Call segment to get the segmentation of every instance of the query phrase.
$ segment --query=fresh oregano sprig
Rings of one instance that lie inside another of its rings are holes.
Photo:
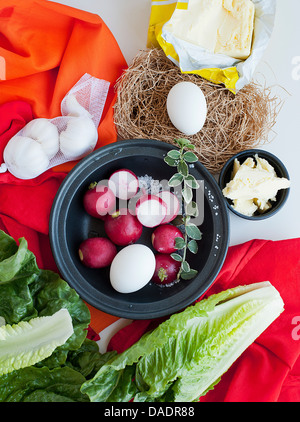
[[[182,185],[183,211],[182,222],[184,225],[184,238],[177,237],[175,240],[175,248],[182,253],[175,253],[171,254],[172,258],[177,261],[181,262],[181,266],[177,278],[181,278],[187,280],[196,276],[198,272],[197,270],[190,268],[190,266],[186,259],[188,250],[195,255],[198,251],[198,246],[197,241],[202,239],[202,234],[198,227],[193,223],[191,221],[191,217],[196,217],[199,211],[197,204],[193,199],[193,189],[199,189],[199,184],[193,175],[189,173],[189,164],[199,161],[196,155],[192,150],[194,150],[194,146],[188,139],[182,138],[173,140],[178,144],[179,148],[177,149],[170,150],[164,160],[169,166],[177,168],[177,172],[171,177],[168,183],[170,187],[174,188]]]

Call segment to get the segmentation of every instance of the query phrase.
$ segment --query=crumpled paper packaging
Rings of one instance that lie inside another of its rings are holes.
[[[177,38],[172,34],[167,31],[166,26],[176,9],[188,10],[190,0],[178,1],[173,0],[163,1],[152,0],[147,44],[148,48],[162,48],[165,53],[174,63],[178,65],[183,73],[190,73],[197,74],[210,81],[217,84],[224,84],[226,88],[235,93],[241,89],[252,80],[255,70],[263,55],[269,42],[273,30],[276,11],[276,0],[253,0],[255,7],[254,29],[251,53],[249,57],[245,60],[238,60],[225,55],[212,53],[200,47],[193,44]]]

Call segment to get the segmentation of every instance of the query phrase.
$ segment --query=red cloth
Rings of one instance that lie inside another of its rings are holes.
[[[239,245],[230,247],[224,264],[215,282],[205,295],[206,296],[240,285],[264,281],[270,281],[279,292],[285,304],[285,310],[256,340],[239,358],[223,376],[219,383],[200,400],[204,402],[263,402],[286,401],[300,401],[300,239],[291,239],[282,241],[255,240]],[[130,325],[119,331],[110,341],[109,350],[123,351],[140,338],[142,334],[153,327],[157,321],[135,321]]]
[[[2,159],[4,149],[11,137],[24,127],[26,123],[33,119],[33,115],[31,107],[27,102],[15,100],[7,103],[3,104],[0,109],[0,156]]]

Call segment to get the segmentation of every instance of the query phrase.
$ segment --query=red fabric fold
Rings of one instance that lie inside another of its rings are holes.
[[[33,115],[31,107],[27,102],[15,100],[4,104],[0,108],[0,156],[2,159],[4,149],[9,139],[25,126],[25,124],[33,119]]]
[[[279,292],[285,304],[285,310],[256,340],[238,359],[224,375],[214,389],[201,398],[201,402],[264,402],[287,401],[299,401],[300,393],[300,268],[300,239],[291,239],[281,241],[253,240],[240,245],[230,247],[224,264],[217,278],[212,286],[203,297],[240,285],[250,284],[269,280]],[[109,349],[121,352],[137,341],[143,333],[155,326],[156,321],[137,321],[121,330],[110,340]]]

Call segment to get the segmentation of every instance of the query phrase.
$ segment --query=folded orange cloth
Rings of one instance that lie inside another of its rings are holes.
[[[128,66],[114,37],[102,19],[97,15],[46,0],[0,0],[0,165],[3,161],[2,155],[6,144],[31,118],[42,117],[51,118],[61,115],[60,106],[63,97],[85,73],[110,82],[110,87],[98,130],[99,137],[96,148],[117,141],[117,136],[113,119],[113,107],[116,97],[114,84]],[[0,228],[16,239],[23,237],[27,238],[29,249],[36,254],[40,268],[50,269],[57,271],[51,252],[48,235],[49,216],[53,199],[60,184],[69,170],[74,166],[75,162],[69,162],[49,170],[34,180],[20,180],[8,173],[0,174]],[[99,330],[117,318],[99,312],[97,325]],[[90,306],[92,315],[96,311]]]

